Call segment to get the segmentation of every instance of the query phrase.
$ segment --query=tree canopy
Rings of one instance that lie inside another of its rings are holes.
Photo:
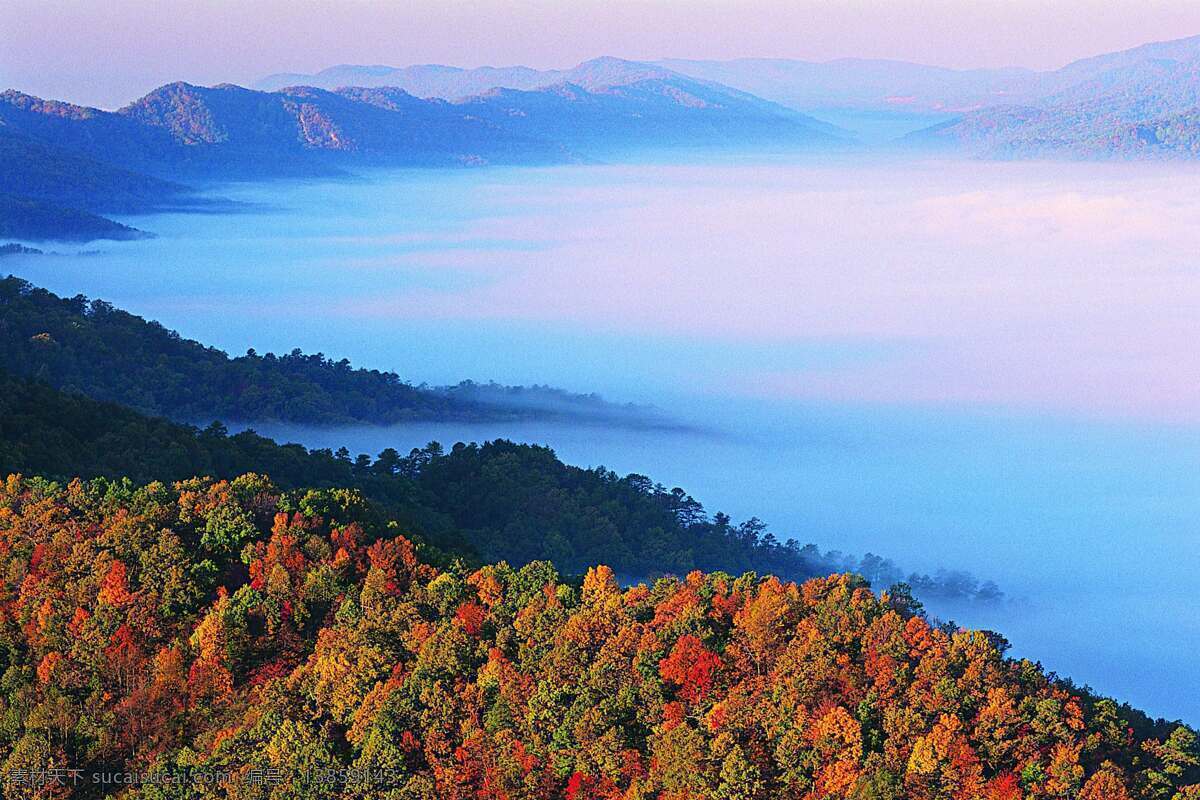
[[[682,488],[668,488],[638,474],[621,476],[603,467],[584,469],[564,464],[550,448],[503,441],[455,445],[448,450],[435,443],[404,455],[387,448],[376,457],[278,444],[247,430],[233,435],[218,423],[202,429],[148,417],[125,408],[61,392],[40,383],[7,377],[0,371],[0,471],[57,478],[88,477],[128,478],[136,482],[175,481],[199,474],[228,479],[249,471],[266,472],[283,488],[356,488],[427,543],[479,562],[501,560],[518,565],[535,560],[550,560],[566,573],[580,573],[595,563],[608,563],[625,579],[687,573],[693,569],[762,572],[797,580],[840,571],[858,572],[880,588],[907,581],[919,597],[986,603],[1001,599],[1000,589],[964,573],[905,574],[890,560],[869,553],[858,558],[777,537],[757,518],[736,523],[722,513],[711,514]]]
[[[580,582],[564,581],[549,563],[433,566],[396,524],[373,516],[360,492],[342,489],[284,491],[263,475],[249,474],[230,480],[199,479],[142,485],[104,479],[59,484],[10,476],[0,487],[0,749],[6,797],[241,798],[743,798],[892,798],[896,800],[1195,798],[1200,791],[1196,734],[1184,726],[1156,724],[1046,674],[1035,663],[1008,659],[986,633],[935,626],[889,594],[876,595],[857,576],[833,575],[798,584],[753,574],[700,573],[622,588],[609,567],[595,566]],[[12,781],[36,779],[78,769],[77,783],[36,789]]]

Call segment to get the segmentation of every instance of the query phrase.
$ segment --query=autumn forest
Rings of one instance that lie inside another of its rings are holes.
[[[1006,659],[1002,638],[929,624],[904,596],[874,593],[860,578],[842,574],[795,584],[752,574],[700,573],[622,588],[606,566],[591,568],[581,582],[565,581],[548,562],[436,568],[425,561],[422,546],[372,515],[362,494],[350,490],[282,491],[263,475],[247,474],[230,481],[201,479],[141,486],[101,479],[63,484],[12,476],[0,490],[2,736],[9,797],[270,798],[889,798],[1080,798],[1084,800],[1198,797],[1196,737],[1190,729],[1155,723],[1046,675],[1035,663]],[[48,774],[64,785],[33,790],[16,782]]]
[[[1200,800],[1200,397],[1195,342],[1200,341],[1200,34],[1200,2],[1060,0],[1048,3],[599,0],[73,2],[0,2],[0,800]]]

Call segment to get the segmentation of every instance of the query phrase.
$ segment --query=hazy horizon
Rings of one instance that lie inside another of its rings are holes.
[[[116,108],[165,83],[180,80],[206,85],[227,82],[248,85],[274,72],[312,73],[337,64],[442,64],[462,67],[523,65],[540,69],[565,68],[604,54],[633,60],[771,58],[825,61],[848,57],[891,59],[959,69],[1017,67],[1039,70],[1055,69],[1081,58],[1200,33],[1200,5],[1177,2],[1115,2],[1102,5],[1082,0],[1047,6],[1029,2],[960,4],[951,1],[825,4],[754,0],[750,3],[714,2],[698,8],[670,2],[582,2],[569,5],[533,1],[518,8],[493,0],[455,6],[423,0],[398,7],[372,2],[337,4],[323,0],[301,6],[276,0],[249,5],[220,1],[178,3],[167,16],[146,0],[106,3],[84,0],[24,4],[0,2],[0,87],[103,108]],[[212,42],[221,42],[221,59],[212,59]]]

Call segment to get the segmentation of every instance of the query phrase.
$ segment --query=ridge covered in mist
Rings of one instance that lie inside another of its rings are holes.
[[[502,559],[517,565],[548,559],[567,572],[578,573],[603,560],[626,576],[682,575],[693,569],[762,572],[797,580],[842,571],[856,572],[877,584],[919,598],[985,606],[1001,603],[1005,596],[995,584],[952,569],[906,576],[893,561],[867,552],[862,558],[776,537],[757,517],[738,523],[721,512],[711,515],[682,488],[669,489],[640,474],[621,476],[603,467],[584,469],[563,463],[549,447],[499,440],[476,444],[457,443],[447,452],[436,441],[405,456],[389,446],[375,456],[277,443],[248,429],[232,435],[219,421],[201,429],[141,414],[129,408],[54,389],[46,383],[14,377],[0,361],[0,474],[18,473],[64,480],[74,476],[171,482],[196,474],[228,479],[249,471],[267,472],[283,487],[356,488],[440,551],[475,562]]]
[[[960,70],[885,60],[845,59],[819,63],[779,59],[741,59],[730,61],[667,60],[659,63],[681,73],[720,82],[813,114],[850,111],[952,116],[947,120],[908,136],[904,144],[955,150],[992,158],[1193,158],[1200,154],[1200,35],[1081,59],[1056,70],[1040,71],[1013,68]]]
[[[595,394],[581,395],[545,386],[514,386],[466,381],[447,387],[414,386],[393,372],[355,368],[345,359],[336,361],[318,353],[259,354],[253,350],[235,358],[97,299],[61,298],[11,276],[0,280],[0,366],[14,374],[43,380],[56,387],[184,422],[220,420],[232,423],[284,422],[324,426],[354,424],[385,425],[417,421],[565,420],[634,428],[679,426],[657,409],[608,402]]]
[[[606,58],[568,70],[535,70],[525,67],[463,69],[438,65],[400,67],[339,65],[310,75],[292,74],[269,76],[256,84],[261,88],[277,88],[292,82],[334,88],[345,85],[396,86],[419,96],[458,100],[496,87],[521,90],[540,89],[563,82],[587,86],[656,74],[655,70],[741,91],[843,125],[871,140],[871,126],[896,134],[911,133],[905,144],[956,150],[997,158],[1067,157],[1072,158],[1187,157],[1200,155],[1200,126],[1195,109],[1200,105],[1200,37],[1189,37],[1081,59],[1056,70],[1039,71],[1022,68],[956,69],[884,59],[844,58],[821,62],[774,58],[745,58],[723,61],[676,58],[634,65]]]

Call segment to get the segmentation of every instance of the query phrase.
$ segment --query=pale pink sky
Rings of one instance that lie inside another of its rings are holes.
[[[635,59],[773,57],[823,60],[845,56],[886,57],[957,67],[998,66],[1057,67],[1074,59],[1143,43],[1200,33],[1200,3],[1193,0],[667,0],[402,0],[11,0],[0,0],[0,86],[111,108],[163,83],[179,79],[208,84],[225,81],[247,83],[274,71],[313,71],[336,63],[444,63],[464,66],[525,64],[537,67],[564,67],[601,54]]]

